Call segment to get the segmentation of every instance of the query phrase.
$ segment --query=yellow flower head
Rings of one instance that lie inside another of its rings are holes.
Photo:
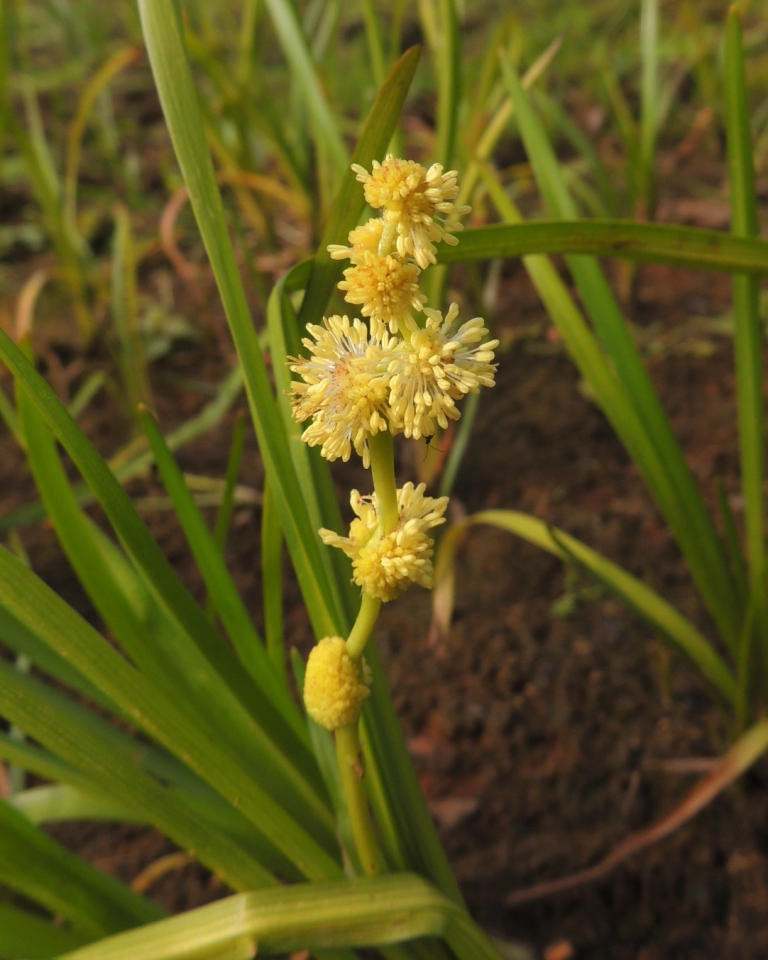
[[[410,309],[421,310],[426,297],[420,293],[418,281],[420,270],[415,264],[404,262],[396,256],[380,256],[367,250],[358,262],[344,271],[345,280],[338,284],[338,289],[346,291],[345,298],[350,304],[360,304],[362,315],[371,318],[371,327],[374,332],[379,332],[379,324],[389,328],[393,334],[398,330],[398,321],[410,317]]]
[[[443,515],[448,503],[448,497],[433,498],[424,496],[425,483],[415,487],[410,481],[398,490],[398,523],[390,533],[384,535],[379,521],[377,496],[361,497],[358,491],[352,491],[351,506],[358,519],[352,521],[349,537],[342,537],[330,530],[320,529],[320,536],[326,544],[341,548],[353,560],[353,581],[374,597],[387,601],[396,597],[414,582],[430,589],[434,583],[432,566],[433,542],[427,531],[445,521]]]
[[[377,253],[384,227],[384,221],[380,218],[372,218],[362,225],[352,230],[349,235],[349,246],[334,244],[327,247],[332,259],[349,259],[354,263],[361,263],[366,253]]]
[[[294,401],[293,415],[299,423],[312,417],[312,422],[303,433],[303,438],[310,446],[321,445],[321,454],[329,460],[349,459],[353,447],[362,458],[365,466],[369,466],[368,436],[388,429],[387,417],[389,388],[388,362],[397,343],[385,330],[380,337],[370,337],[365,324],[357,318],[351,321],[347,316],[334,315],[325,319],[323,326],[308,324],[307,329],[314,339],[305,338],[301,341],[310,354],[310,358],[289,358],[289,369],[303,377],[302,381],[292,382]]]
[[[442,164],[434,164],[428,169],[417,162],[399,159],[389,153],[383,163],[373,160],[371,174],[358,164],[352,165],[358,180],[364,184],[365,199],[372,208],[384,210],[384,220],[395,226],[397,234],[397,252],[403,258],[411,256],[422,269],[436,262],[435,242],[444,241],[454,245],[458,240],[450,234],[461,229],[461,224],[450,218],[468,213],[470,207],[456,206],[454,202],[458,195],[457,171],[443,172]]]
[[[304,702],[309,716],[317,723],[331,731],[356,723],[360,716],[365,701],[370,693],[370,677],[365,664],[359,665],[354,663],[347,652],[346,643],[340,636],[322,638],[309,655],[306,669],[304,685]]]
[[[425,308],[426,324],[422,330],[413,325],[409,341],[399,341],[389,365],[391,391],[389,396],[391,429],[402,429],[407,437],[432,436],[437,426],[447,427],[449,419],[458,420],[460,415],[455,402],[468,393],[478,393],[480,386],[494,386],[496,365],[492,363],[499,340],[480,342],[488,332],[481,317],[475,318],[463,324],[452,334],[451,329],[458,314],[458,307],[454,302],[444,318],[439,311]]]

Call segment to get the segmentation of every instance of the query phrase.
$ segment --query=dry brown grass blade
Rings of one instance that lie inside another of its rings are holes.
[[[600,862],[589,868],[553,881],[544,882],[508,895],[505,901],[507,905],[514,906],[575,889],[581,886],[601,880],[617,867],[631,857],[663,839],[692,818],[752,765],[768,748],[768,720],[761,720],[743,735],[723,757],[712,772],[701,780],[672,811],[649,826],[630,835],[621,842]]]

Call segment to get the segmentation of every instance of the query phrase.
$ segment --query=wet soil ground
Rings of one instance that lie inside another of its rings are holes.
[[[406,736],[426,796],[474,915],[493,934],[528,944],[543,960],[760,960],[768,955],[768,765],[761,763],[674,835],[628,861],[599,883],[513,909],[505,904],[508,893],[582,869],[598,860],[626,835],[668,812],[697,779],[670,760],[714,758],[727,747],[727,725],[702,680],[681,658],[668,652],[636,617],[589,582],[567,574],[560,562],[507,534],[485,526],[471,531],[460,552],[456,607],[450,634],[437,646],[429,644],[430,596],[416,588],[385,609],[378,637]],[[679,554],[637,473],[599,410],[588,399],[521,268],[512,266],[501,284],[494,325],[503,344],[497,387],[485,395],[454,494],[454,507],[470,513],[489,507],[521,510],[566,529],[652,585],[711,635],[711,628]],[[706,321],[728,311],[729,283],[722,278],[647,266],[636,276],[634,319],[654,379],[702,491],[714,506],[716,481],[722,480],[739,517],[732,340],[712,333]],[[153,367],[153,385],[164,430],[186,420],[211,398],[193,382],[219,383],[230,363],[216,300],[211,290],[195,309],[207,317],[204,341],[175,350]],[[60,841],[127,882],[174,848],[156,832],[132,826],[67,823],[51,829]],[[258,508],[242,507],[236,512],[228,554],[230,569],[259,623]],[[19,531],[36,572],[86,613],[88,605],[45,524]],[[171,909],[185,909],[225,894],[220,882],[193,864],[167,872],[148,892]],[[181,466],[200,475],[224,476],[233,417],[180,452]],[[0,507],[3,513],[33,499],[30,476],[10,436],[0,436]],[[115,397],[104,391],[83,422],[105,454],[126,442],[130,431]],[[171,514],[157,510],[146,517],[164,550],[199,595],[202,589]],[[306,652],[311,640],[295,587],[287,580],[287,638]],[[40,327],[40,351],[63,376],[73,359],[56,346],[56,334]],[[259,490],[262,474],[253,438],[249,436],[241,480]],[[138,497],[162,492],[152,476],[130,486]],[[361,478],[354,470],[338,473],[340,496]],[[112,363],[96,351],[77,374]],[[413,464],[402,462],[402,479],[412,477]]]

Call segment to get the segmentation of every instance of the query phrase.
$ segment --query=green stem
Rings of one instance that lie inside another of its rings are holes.
[[[365,873],[370,876],[382,872],[384,867],[383,858],[373,828],[367,804],[367,800],[363,782],[362,754],[360,748],[358,723],[337,729],[335,733],[335,738],[337,758],[343,790],[346,801],[353,834],[361,864]]]
[[[363,653],[368,639],[375,625],[381,606],[381,600],[363,592],[360,609],[354,625],[346,642],[347,652],[353,661],[358,661]]]
[[[389,533],[396,527],[399,517],[397,490],[394,468],[392,437],[389,432],[380,432],[369,438],[369,446],[371,457],[371,469],[374,487],[378,501],[379,517],[384,536]]]

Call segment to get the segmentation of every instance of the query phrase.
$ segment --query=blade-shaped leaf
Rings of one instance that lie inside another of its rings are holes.
[[[649,485],[678,541],[704,599],[726,640],[732,648],[737,642],[740,624],[737,600],[722,545],[664,411],[605,278],[594,258],[568,255],[567,261],[598,336],[612,360],[655,453],[665,488],[657,487],[651,478]],[[540,188],[551,214],[573,220],[576,214],[553,151],[511,64],[503,58],[502,71],[514,103],[520,130]]]
[[[0,882],[70,921],[77,930],[89,935],[102,936],[156,920],[165,915],[162,909],[64,849],[5,801],[0,800]]]
[[[641,615],[649,623],[691,659],[729,703],[734,703],[737,695],[736,679],[708,640],[676,609],[649,587],[620,567],[568,534],[526,514],[507,510],[486,510],[473,515],[453,526],[443,537],[438,548],[435,564],[435,609],[444,630],[449,620],[452,603],[455,553],[466,528],[479,524],[489,524],[514,534],[564,560],[572,559],[586,569]]]
[[[73,952],[58,960],[180,960],[246,938],[261,955],[281,954],[308,948],[312,950],[390,944],[425,936],[441,936],[457,946],[457,955],[466,960],[499,960],[499,955],[491,943],[458,907],[423,880],[413,875],[400,874],[351,882],[303,884],[271,891],[242,894],[121,936]]]
[[[659,263],[699,270],[768,275],[768,242],[750,237],[737,237],[718,232],[695,228],[620,220],[541,220],[516,224],[501,224],[471,229],[462,232],[459,245],[453,246],[442,244],[438,247],[438,262],[449,263],[522,256],[529,254],[551,254],[574,253]]]
[[[345,174],[313,261],[312,272],[299,315],[299,322],[302,327],[309,322],[319,323],[335,284],[341,276],[343,266],[341,262],[332,260],[327,251],[327,245],[335,243],[346,243],[349,231],[356,226],[365,205],[363,194],[354,172],[350,168]],[[375,100],[359,138],[352,159],[355,164],[370,168],[372,161],[382,157],[394,132],[420,56],[420,47],[407,50],[395,65]]]
[[[146,732],[178,756],[225,797],[290,859],[309,879],[331,877],[340,872],[339,864],[253,779],[261,772],[250,764],[248,755],[234,749],[231,743],[209,732],[201,721],[193,722],[172,701],[164,697],[112,648],[71,608],[6,550],[0,547],[0,604],[96,683]]]

